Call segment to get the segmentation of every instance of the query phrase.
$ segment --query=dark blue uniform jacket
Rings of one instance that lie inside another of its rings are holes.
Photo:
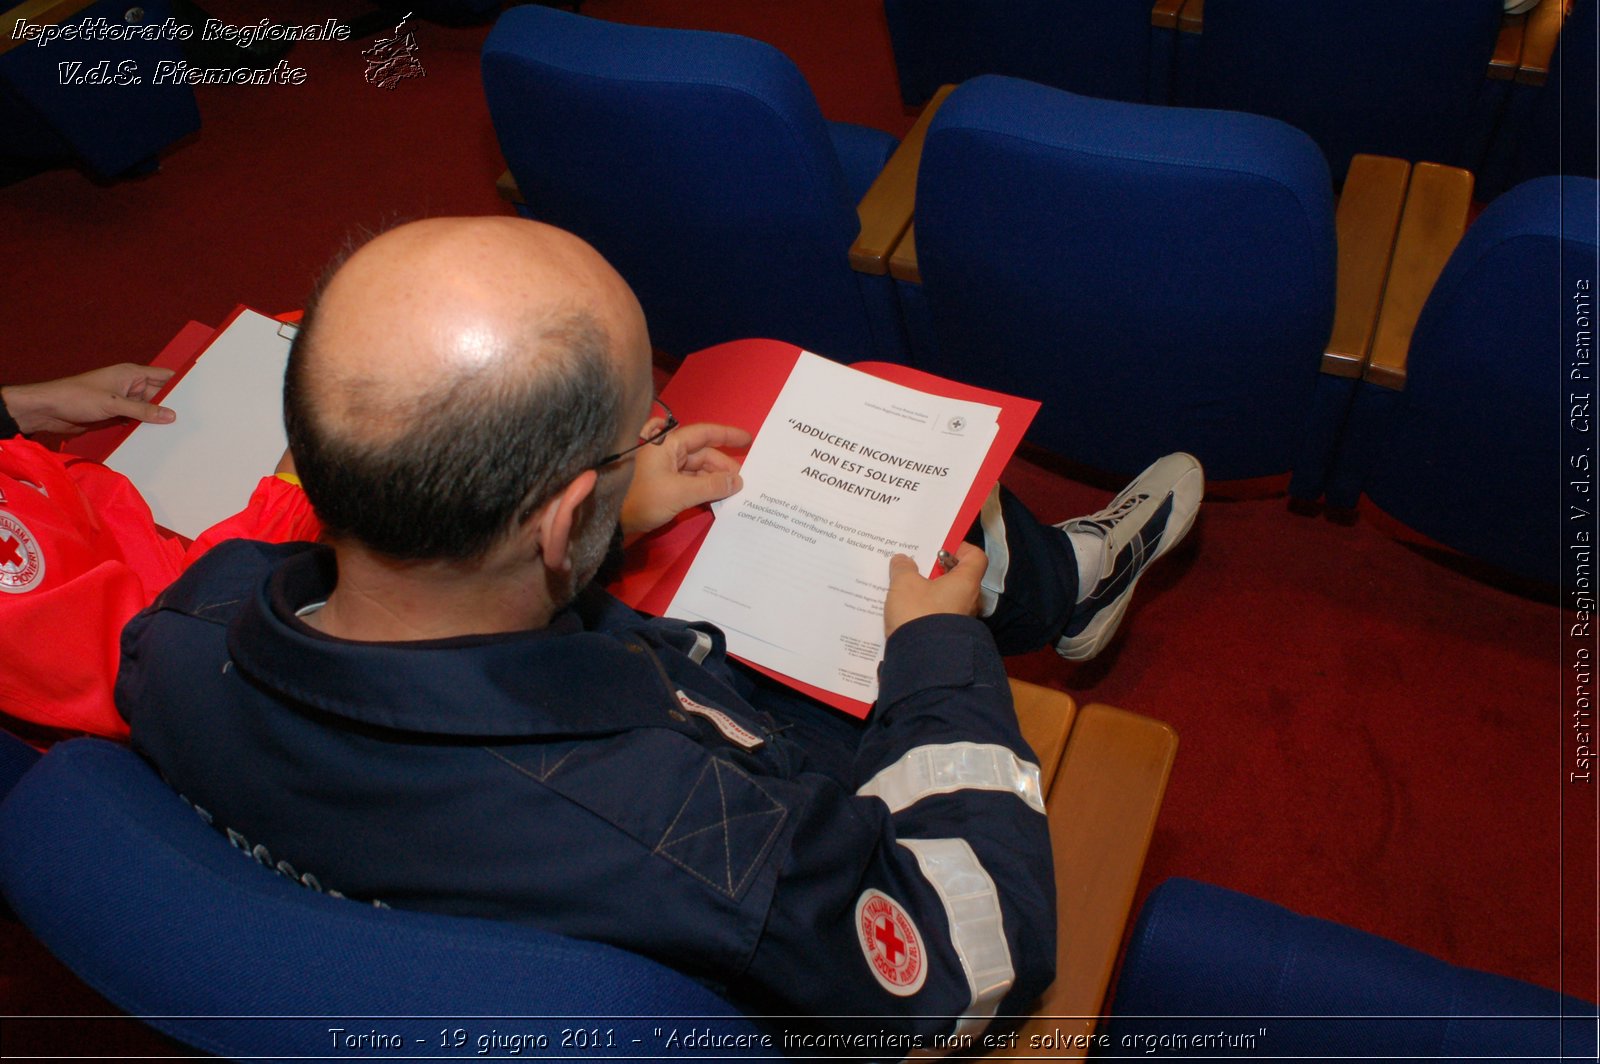
[[[322,636],[294,616],[296,608],[325,599],[334,582],[333,554],[324,547],[231,542],[214,549],[125,630],[117,700],[139,750],[235,844],[311,887],[392,906],[517,921],[638,951],[703,979],[760,1012],[884,1016],[884,1028],[925,1033],[978,1030],[992,1013],[1020,1012],[1051,981],[1055,939],[1052,866],[1036,766],[1015,725],[1005,673],[986,628],[972,619],[937,615],[906,624],[888,641],[878,706],[859,729],[763,686],[724,656],[722,635],[707,626],[643,618],[600,590],[587,591],[544,630],[420,643],[356,643]]]

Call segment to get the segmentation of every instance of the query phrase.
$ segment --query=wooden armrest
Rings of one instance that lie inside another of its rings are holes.
[[[1495,80],[1511,80],[1516,77],[1520,66],[1525,38],[1527,14],[1503,15],[1502,23],[1490,61],[1487,76]]]
[[[506,169],[495,181],[496,190],[501,199],[515,206],[525,205],[525,201],[510,170]]]
[[[1054,787],[1049,792],[1047,804],[1057,880],[1057,976],[1032,1015],[1019,1029],[1015,1043],[1000,1047],[993,1056],[1040,1058],[1042,1048],[1050,1059],[1082,1057],[1103,1005],[1176,751],[1177,737],[1169,725],[1099,703],[1079,710]]]
[[[908,228],[904,236],[896,247],[890,262],[890,274],[899,280],[920,285],[921,280],[915,242],[914,225]]]
[[[1525,34],[1520,63],[1516,78],[1519,83],[1536,86],[1544,84],[1563,23],[1570,8],[1570,0],[1544,0],[1526,16]]]
[[[850,265],[859,272],[882,276],[890,272],[889,261],[891,254],[910,225],[914,208],[917,171],[927,128],[934,115],[955,86],[946,84],[936,91],[913,126],[870,187],[858,206],[860,231],[849,252]]]
[[[1181,33],[1199,34],[1203,32],[1204,0],[1187,0],[1180,12],[1178,18],[1178,27]]]
[[[1404,203],[1412,164],[1395,158],[1359,154],[1353,157],[1336,213],[1337,249],[1336,307],[1333,328],[1322,361],[1322,372],[1331,375],[1359,379],[1369,358]]]
[[[1415,325],[1430,291],[1466,228],[1474,181],[1471,172],[1432,163],[1417,163],[1413,169],[1365,378],[1372,383],[1396,390],[1404,389],[1407,355]]]
[[[1173,29],[1177,27],[1179,13],[1186,0],[1155,0],[1151,12],[1151,24],[1153,28],[1162,29]]]
[[[1077,713],[1076,703],[1069,694],[1012,678],[1010,682],[1019,727],[1035,754],[1040,767],[1042,791],[1048,796],[1058,772],[1060,761]]]
[[[24,20],[32,24],[53,24],[68,21],[92,5],[97,0],[27,0],[0,13],[0,54],[4,54],[13,48],[30,42],[13,37],[17,23]]]

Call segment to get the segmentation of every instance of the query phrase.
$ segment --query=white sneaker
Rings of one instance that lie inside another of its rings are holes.
[[[1099,535],[1103,540],[1106,553],[1100,581],[1078,604],[1055,649],[1067,660],[1080,661],[1096,657],[1115,634],[1139,579],[1146,567],[1181,541],[1192,526],[1204,493],[1204,474],[1199,462],[1191,455],[1180,452],[1161,457],[1134,480],[1103,511],[1056,525],[1065,532]]]

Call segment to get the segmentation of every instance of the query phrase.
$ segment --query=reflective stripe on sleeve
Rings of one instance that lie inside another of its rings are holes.
[[[1013,793],[1038,813],[1045,813],[1039,766],[1023,760],[1003,745],[960,742],[950,744],[920,746],[909,751],[898,760],[882,769],[856,792],[860,796],[881,798],[895,814],[927,796],[966,790],[1007,791]]]
[[[953,1033],[959,1035],[980,1033],[994,1016],[1001,999],[1014,983],[1015,973],[1004,931],[1003,918],[995,884],[968,843],[960,838],[938,839],[899,839],[899,844],[910,850],[943,904],[950,929],[951,940],[969,984],[972,999],[965,1014],[958,1021]]]

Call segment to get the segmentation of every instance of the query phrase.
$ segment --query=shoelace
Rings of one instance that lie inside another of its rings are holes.
[[[1113,586],[1120,586],[1120,577],[1128,570],[1136,570],[1142,567],[1144,555],[1154,547],[1144,541],[1145,531],[1141,530],[1119,549],[1115,548],[1110,531],[1140,505],[1152,497],[1147,493],[1138,493],[1125,499],[1103,517],[1085,519],[1084,523],[1093,525],[1101,531],[1108,565],[1094,591],[1088,598],[1097,599]],[[1122,565],[1122,554],[1131,551],[1128,565]]]
[[[1092,524],[1109,531],[1140,504],[1149,498],[1148,493],[1137,493],[1127,497],[1110,510],[1101,515],[1096,515],[1084,518],[1084,523]]]

